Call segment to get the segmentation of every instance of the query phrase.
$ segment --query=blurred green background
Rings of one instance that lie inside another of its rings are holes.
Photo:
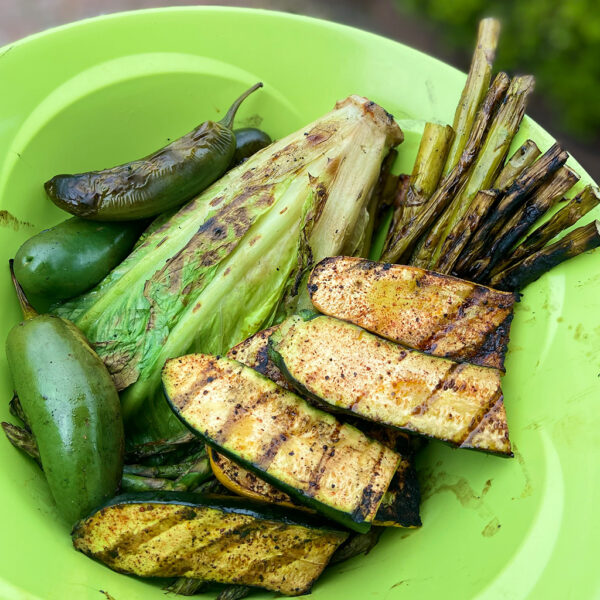
[[[0,0],[0,45],[52,26],[103,13],[159,6],[213,4],[273,9],[325,18],[369,30],[397,40],[435,56],[466,72],[468,68],[479,18],[496,15],[503,21],[503,29],[495,70],[506,70],[510,73],[533,73],[537,80],[536,91],[527,112],[537,120],[572,153],[596,180],[600,179],[600,0],[224,0],[217,2],[150,0]]]

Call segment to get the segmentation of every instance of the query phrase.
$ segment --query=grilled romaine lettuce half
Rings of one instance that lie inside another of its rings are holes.
[[[420,500],[420,490],[414,463],[413,453],[406,435],[396,430],[386,429],[365,421],[355,419],[352,424],[368,436],[395,450],[400,453],[401,459],[396,472],[383,498],[373,522],[374,525],[405,527],[417,527],[421,525],[419,510]],[[296,504],[291,497],[269,484],[253,473],[245,469],[235,462],[214,450],[210,450],[209,455],[211,466],[216,477],[223,485],[235,493],[254,499],[277,503],[288,506]],[[290,385],[268,355],[268,339],[277,328],[276,326],[259,332],[237,345],[228,352],[227,356],[252,368],[286,389],[292,389]]]
[[[307,320],[297,316],[289,318],[269,337],[270,356],[299,393],[322,402],[327,407],[384,425],[444,441],[458,447],[476,449],[498,454],[512,456],[500,382],[501,372],[496,369],[430,356],[376,336],[357,326],[328,316],[321,315]]]
[[[252,369],[228,358],[193,354],[167,361],[163,370],[163,383],[166,396],[176,415],[208,444],[302,503],[359,532],[368,530],[397,467],[400,455],[378,442],[369,438],[352,426],[340,423],[334,416],[315,408],[293,393],[281,387]]]
[[[517,298],[516,294],[500,291],[453,277],[415,267],[375,262],[358,258],[338,256],[325,259],[318,264],[310,275],[308,288],[314,307],[324,314],[351,322],[388,339],[432,355],[503,369],[514,305]]]
[[[348,537],[348,533],[338,530],[312,515],[233,497],[205,496],[197,494],[170,492],[147,492],[117,496],[73,527],[72,537],[75,548],[118,572],[145,577],[185,577],[220,583],[255,586],[293,596],[307,593],[328,563],[333,553]]]
[[[403,141],[401,129],[382,108],[364,98],[352,96],[337,104],[333,111],[261,151],[231,171],[149,233],[131,255],[90,292],[56,309],[56,313],[77,323],[109,369],[121,394],[124,419],[130,443],[173,437],[181,432],[181,426],[166,407],[160,388],[160,370],[166,359],[189,352],[221,353],[272,322],[276,314],[289,315],[298,303],[300,291],[311,305],[305,285],[310,261],[343,252],[351,254],[355,251],[353,240],[370,222],[365,216],[382,161],[391,147]]]

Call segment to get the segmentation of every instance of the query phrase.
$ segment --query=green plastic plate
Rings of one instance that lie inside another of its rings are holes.
[[[396,171],[410,171],[424,120],[450,122],[466,76],[441,62],[392,41],[340,25],[278,13],[210,7],[155,10],[106,16],[52,30],[0,49],[0,265],[4,265],[29,236],[66,218],[44,195],[42,183],[56,173],[101,168],[144,155],[184,133],[203,120],[217,117],[242,90],[262,79],[264,90],[251,96],[242,107],[238,125],[260,125],[274,137],[281,137],[331,109],[335,101],[353,93],[368,96],[394,114],[406,132]],[[584,600],[600,597],[598,481],[600,453],[600,254],[590,253],[564,264],[528,287],[515,315],[504,383],[506,408],[516,456],[512,460],[452,449],[432,442],[420,458],[423,527],[418,530],[389,530],[372,553],[333,568],[314,586],[313,598],[509,600],[554,598]],[[160,586],[115,573],[72,550],[69,531],[58,519],[39,470],[0,437],[0,599],[103,600],[102,589],[116,600],[164,599]],[[0,340],[20,317],[5,265],[0,268]],[[7,419],[11,384],[4,354],[0,354],[0,418]],[[531,137],[545,150],[553,138],[526,118],[517,141]],[[572,161],[582,177],[579,187],[591,179]],[[257,599],[273,596],[258,591]]]

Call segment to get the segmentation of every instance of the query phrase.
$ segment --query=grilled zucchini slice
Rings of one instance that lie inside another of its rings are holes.
[[[421,526],[421,522],[419,510],[420,498],[420,491],[416,472],[410,459],[402,457],[398,467],[377,511],[373,524],[378,526],[412,528]],[[222,485],[236,494],[255,500],[304,510],[308,508],[300,505],[291,497],[263,480],[259,477],[213,449],[209,447],[208,455],[213,473]]]
[[[476,449],[512,456],[500,381],[501,371],[493,369],[431,356],[404,347],[374,335],[355,325],[327,316],[317,316],[308,320],[291,316],[269,338],[269,355],[300,393],[322,401],[330,408],[385,425],[445,441],[458,447]]]
[[[237,361],[253,369],[286,389],[292,391],[292,388],[276,365],[268,356],[268,342],[269,338],[276,330],[278,326],[274,326],[258,332],[235,346],[228,351],[227,357]]]
[[[514,305],[517,298],[515,294],[496,290],[453,277],[409,266],[373,262],[365,259],[348,257],[325,258],[314,269],[309,280],[309,292],[314,306],[324,314],[349,321],[383,337],[421,351],[437,356],[503,369]]]
[[[409,441],[408,436],[396,430],[385,429],[356,418],[352,424],[368,436],[399,452],[402,457],[396,472],[385,494],[375,517],[373,525],[403,527],[417,527],[421,525],[419,510],[420,500],[420,490]],[[284,506],[298,506],[292,498],[215,450],[209,449],[208,455],[213,472],[219,481],[234,493],[254,499],[280,504]],[[268,340],[277,328],[276,326],[259,332],[232,348],[226,355],[252,368],[288,390],[292,388],[276,365],[268,356]]]
[[[338,547],[349,535],[307,514],[249,501],[243,498],[210,496],[186,493],[148,492],[118,496],[75,525],[72,534],[74,547],[118,572],[145,577],[186,577],[221,583],[255,586],[293,596],[308,593]]]
[[[352,426],[341,423],[333,416],[315,408],[293,393],[282,388],[252,369],[228,358],[193,354],[167,361],[163,370],[163,383],[166,395],[176,415],[207,443],[302,503],[359,532],[368,530],[397,467],[400,457],[396,452],[369,438]]]

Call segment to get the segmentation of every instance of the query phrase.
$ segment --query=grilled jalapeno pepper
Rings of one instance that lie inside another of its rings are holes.
[[[14,262],[14,269],[17,279],[30,299],[34,296],[42,297],[50,304],[74,297],[88,290],[98,283],[127,256],[146,224],[144,221],[117,223],[101,223],[74,217],[39,233],[28,240],[17,251]]]
[[[257,152],[271,144],[272,140],[266,132],[256,128],[239,128],[234,131],[236,142],[236,147],[232,163],[232,167],[240,164]]]
[[[206,121],[189,133],[145,158],[104,170],[71,175],[57,175],[45,183],[46,193],[55,204],[70,213],[90,220],[119,221],[140,219],[153,216],[182,204],[207,187],[224,173],[231,163],[236,147],[235,135],[232,130],[233,121],[238,108],[244,99],[263,84],[258,82],[235,101],[222,120],[218,122]]]
[[[59,512],[71,524],[114,495],[120,482],[123,465],[124,437],[119,398],[107,369],[81,333],[70,321],[51,315],[38,315],[29,304],[13,273],[13,280],[25,319],[10,330],[6,344],[6,353],[9,367],[24,415],[37,444],[42,467]]]

